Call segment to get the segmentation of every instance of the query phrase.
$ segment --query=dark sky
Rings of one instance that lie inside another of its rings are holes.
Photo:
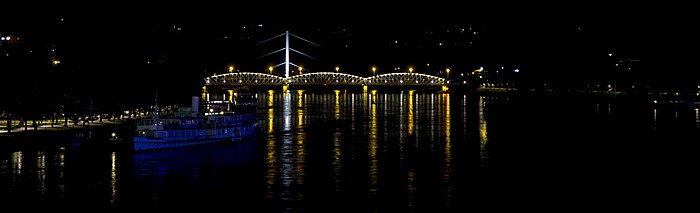
[[[191,93],[198,90],[204,76],[223,71],[229,63],[253,71],[277,60],[268,58],[256,59],[263,53],[283,47],[275,44],[255,46],[251,44],[287,30],[321,44],[323,48],[299,46],[299,50],[308,51],[320,60],[306,60],[306,64],[319,63],[318,67],[342,64],[346,67],[366,67],[370,63],[390,62],[408,63],[409,59],[422,63],[437,52],[446,56],[437,59],[449,63],[460,63],[473,66],[502,64],[526,67],[538,77],[572,79],[583,73],[603,72],[599,68],[609,51],[626,59],[640,59],[646,68],[640,71],[646,78],[672,83],[679,79],[686,80],[696,77],[697,45],[696,20],[700,20],[689,5],[651,4],[576,4],[560,5],[547,3],[533,4],[511,4],[460,2],[453,3],[427,2],[410,3],[346,2],[331,2],[323,4],[306,4],[288,3],[281,5],[270,2],[229,2],[217,4],[187,3],[183,4],[142,5],[125,3],[106,5],[77,5],[47,6],[42,8],[22,7],[5,7],[0,16],[0,33],[23,35],[26,44],[39,52],[54,44],[61,53],[65,68],[80,74],[85,82],[101,82],[104,86],[127,94],[159,87],[171,88],[174,94]],[[427,31],[438,31],[451,26],[472,27],[480,34],[475,46],[465,49],[455,48],[444,51],[424,48],[407,50],[401,49],[383,50],[391,40],[404,40],[419,43]],[[334,33],[347,30],[352,49],[339,48],[348,36]],[[241,30],[243,26],[255,26],[262,23],[264,31]],[[239,39],[250,35],[250,40]],[[181,96],[187,101],[189,94]]]

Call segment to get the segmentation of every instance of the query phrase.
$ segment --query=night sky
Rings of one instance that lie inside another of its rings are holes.
[[[487,68],[503,66],[523,70],[531,82],[567,85],[571,82],[606,82],[617,71],[612,68],[615,61],[637,61],[632,74],[628,73],[623,77],[655,86],[699,83],[695,63],[697,59],[697,16],[685,5],[561,5],[539,4],[535,5],[419,4],[399,6],[362,4],[286,5],[256,10],[257,5],[238,4],[234,2],[226,5],[167,5],[163,6],[107,5],[83,9],[67,6],[37,10],[20,9],[1,14],[0,33],[4,35],[16,35],[22,38],[21,44],[11,48],[5,44],[0,51],[13,55],[0,60],[5,78],[2,82],[13,87],[33,88],[33,92],[22,93],[22,97],[33,94],[69,95],[82,98],[92,97],[102,103],[130,105],[152,101],[156,87],[164,102],[188,101],[191,95],[199,94],[204,77],[223,72],[232,64],[238,71],[263,72],[271,65],[283,62],[283,54],[263,55],[284,47],[284,40],[279,38],[261,44],[257,43],[287,30],[320,46],[293,39],[291,47],[313,57],[292,55],[293,63],[301,64],[311,72],[330,71],[337,65],[346,73],[366,76],[370,66],[378,66],[381,72],[392,72],[392,68],[414,66],[420,73],[433,74],[441,67],[470,71],[479,67]],[[51,48],[62,63],[51,67]],[[34,85],[12,79],[37,78]],[[50,83],[58,80],[66,84]]]

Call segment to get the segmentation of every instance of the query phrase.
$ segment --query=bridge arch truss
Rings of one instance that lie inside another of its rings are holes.
[[[388,73],[374,76],[366,78],[366,85],[433,85],[438,86],[446,84],[446,80],[444,78],[418,73]]]
[[[299,75],[292,76],[287,78],[286,82],[291,85],[325,85],[329,84],[334,85],[363,85],[365,81],[365,78],[359,76],[348,74],[343,73],[323,72],[318,72],[316,73],[310,73]]]
[[[285,78],[278,76],[263,73],[241,72],[236,72],[234,73],[228,73],[215,75],[205,78],[205,83],[207,86],[214,85],[243,85],[241,86],[250,85],[284,85]]]
[[[218,85],[236,86],[257,85],[368,85],[390,85],[394,86],[409,85],[415,86],[419,85],[424,86],[441,86],[450,83],[445,79],[440,77],[418,73],[392,73],[384,74],[368,77],[362,77],[354,75],[342,73],[326,72],[309,73],[293,76],[286,78],[279,76],[262,73],[242,72],[228,73],[215,75],[205,78],[205,85],[209,86]]]

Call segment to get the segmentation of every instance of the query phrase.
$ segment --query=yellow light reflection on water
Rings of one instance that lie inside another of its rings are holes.
[[[336,131],[333,136],[333,160],[332,165],[334,166],[333,171],[335,187],[336,192],[340,191],[340,180],[341,168],[342,166],[340,160],[341,160],[341,156],[340,137],[340,132]]]
[[[304,169],[306,152],[305,151],[305,145],[302,141],[306,139],[300,138],[297,143],[300,146],[297,146],[296,152],[295,173],[295,177],[296,183],[300,185],[304,184],[305,169],[304,171]]]
[[[339,97],[339,94],[340,90],[334,90],[335,96],[335,118],[338,119],[339,119],[340,115]]]
[[[414,105],[413,98],[414,92],[413,90],[409,90],[408,105],[408,134],[411,135],[414,133]]]
[[[443,181],[446,185],[445,191],[446,201],[445,205],[449,206],[451,202],[450,198],[453,197],[449,194],[453,191],[453,187],[449,183],[451,179],[451,169],[452,171],[451,165],[452,161],[451,138],[451,124],[450,101],[450,94],[445,94],[445,145],[444,149],[445,155],[445,160],[444,158],[445,164],[443,174]]]
[[[301,108],[303,104],[302,100],[303,98],[303,90],[299,90],[297,91],[298,95],[298,100],[297,104],[298,108]]]
[[[297,143],[296,150],[296,160],[294,161],[295,165],[295,174],[294,176],[297,184],[301,185],[304,184],[305,170],[305,164],[306,154],[305,145],[306,135],[306,131],[301,129],[301,123],[302,125],[301,119],[303,116],[303,112],[300,108],[299,113],[299,127],[296,133],[296,145]]]
[[[351,111],[350,116],[352,123],[351,122],[352,128],[352,130],[355,130],[355,95],[356,94],[352,93],[350,99],[350,109]],[[346,104],[347,107],[347,102],[345,102]],[[346,97],[347,95],[347,94],[345,95]],[[347,101],[347,96],[346,98]]]
[[[445,147],[446,159],[448,166],[451,161],[451,126],[450,121],[451,123],[450,106],[450,99],[449,94],[444,94],[445,98],[445,144],[446,142]]]
[[[117,191],[116,187],[117,185],[117,178],[116,171],[117,173],[116,164],[116,152],[112,152],[111,155],[111,176],[110,183],[111,193],[111,197],[110,201],[111,207],[116,207]]]
[[[298,109],[297,111],[298,117],[298,123],[297,127],[300,128],[302,128],[303,124],[303,119],[304,113],[302,109]]]
[[[378,168],[377,151],[378,145],[377,141],[378,137],[377,136],[378,132],[377,127],[377,109],[376,104],[371,104],[370,111],[370,123],[369,146],[370,168],[369,174],[370,176],[370,184],[369,191],[375,193],[376,193],[377,189],[378,177]],[[370,94],[369,99],[370,97],[370,103],[374,97]]]
[[[484,101],[484,97],[480,95],[478,104],[479,104],[478,110],[479,122],[479,129],[480,135],[479,133],[480,141],[480,153],[481,165],[484,166],[486,165],[488,157],[487,153],[486,146],[488,142],[487,126],[487,122],[485,118],[484,112],[484,108],[486,104]]]
[[[266,186],[267,192],[266,197],[269,199],[273,198],[275,194],[274,191],[274,185],[277,174],[276,163],[276,146],[274,137],[268,137],[267,143],[266,154],[266,164],[267,168],[266,173]]]
[[[383,110],[383,117],[385,118],[389,117],[388,114],[389,110],[388,109],[389,103],[387,100],[387,94],[383,94],[383,99],[381,103],[382,103],[383,107],[382,112]],[[384,123],[383,122],[384,132],[389,132],[389,126],[390,128],[389,119],[383,119]],[[383,134],[383,138],[385,141],[388,140],[389,134]],[[403,147],[404,146],[400,146],[401,150]],[[379,103],[379,101],[376,102]]]
[[[432,124],[436,124],[437,120],[436,122],[435,120],[440,118],[435,114],[436,112],[435,105],[436,107],[435,100],[435,94],[433,93],[434,94],[430,94],[430,100],[429,109],[428,111],[430,112],[429,121]],[[429,134],[431,138],[433,138],[436,132],[435,126],[431,128],[429,128]]]
[[[297,127],[300,128],[302,127],[303,123],[303,118],[304,114],[303,107],[303,90],[299,90],[298,92],[297,90],[298,96],[298,101],[297,105],[298,107],[297,111],[298,117],[298,123]]]
[[[227,90],[228,94],[228,100],[229,102],[233,102],[233,90]]]
[[[268,90],[268,94],[269,94],[267,99],[269,109],[268,110],[268,133],[272,133],[274,130],[274,108],[271,106],[273,106],[274,98],[274,91],[272,90]]]

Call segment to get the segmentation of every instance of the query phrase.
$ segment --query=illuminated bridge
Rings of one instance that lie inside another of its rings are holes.
[[[290,66],[296,66],[301,73],[303,69],[302,67],[290,62],[289,55],[290,50],[308,57],[311,57],[289,47],[291,36],[316,45],[316,44],[287,32],[263,41],[266,42],[278,37],[285,36],[285,47],[279,50],[267,54],[262,57],[284,50],[285,54],[285,61],[277,65],[269,67],[270,73],[277,66],[284,66],[284,76],[254,72],[232,72],[233,68],[230,68],[229,73],[215,75],[205,78],[205,86],[203,90],[202,98],[205,103],[215,102],[232,103],[233,101],[232,97],[236,95],[233,88],[250,86],[253,87],[278,87],[286,91],[290,86],[294,87],[305,88],[305,86],[310,86],[310,88],[333,89],[356,87],[362,87],[363,92],[367,92],[368,87],[382,87],[382,89],[387,87],[405,89],[414,89],[423,87],[440,87],[443,91],[447,90],[447,86],[450,82],[444,78],[425,74],[409,72],[380,74],[369,77],[364,77],[338,72],[338,67],[336,67],[336,72],[308,72],[304,74],[296,75],[290,75]]]
[[[244,72],[236,72],[232,73],[220,74],[205,78],[205,86],[254,86],[277,85],[281,86],[304,85],[345,85],[350,86],[354,85],[359,86],[446,86],[450,81],[440,77],[418,73],[394,73],[382,74],[369,77],[362,77],[350,74],[331,72],[323,72],[309,73],[287,77],[284,77],[262,73]]]

